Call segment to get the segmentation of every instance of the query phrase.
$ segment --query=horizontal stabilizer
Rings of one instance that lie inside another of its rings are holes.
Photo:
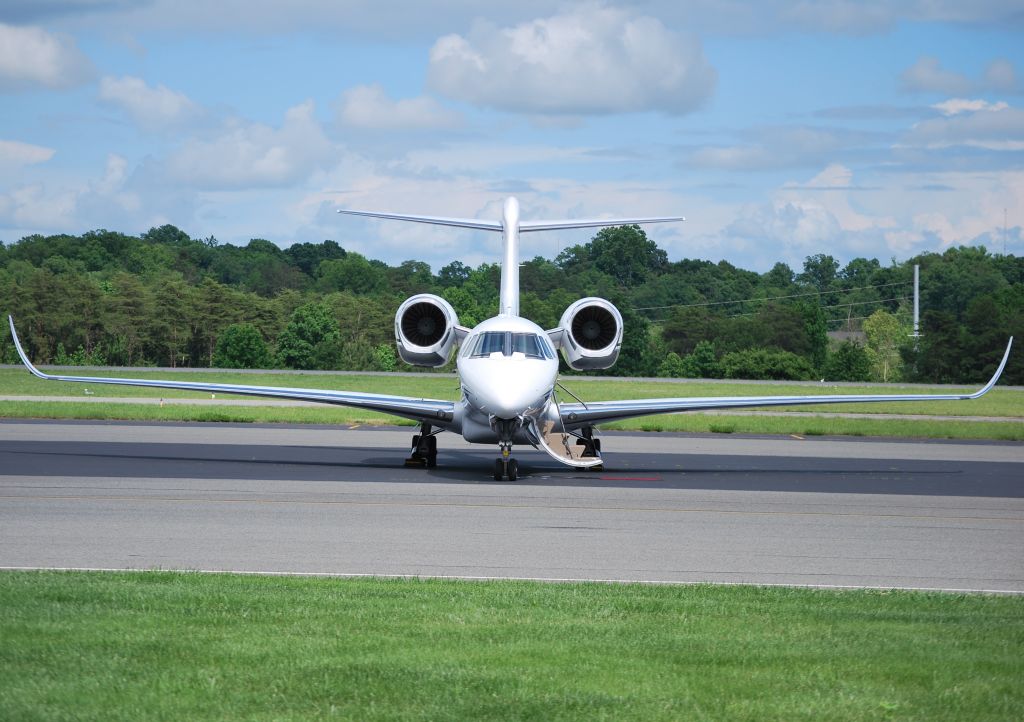
[[[502,224],[498,222],[475,219],[468,219],[404,214],[338,209],[338,213],[351,215],[371,217],[392,220],[408,221],[428,224],[467,228],[479,230],[496,231],[502,231]]]
[[[546,220],[538,221],[520,221],[520,232],[528,232],[584,228],[620,226],[627,225],[685,221],[685,217],[656,217],[621,219]]]

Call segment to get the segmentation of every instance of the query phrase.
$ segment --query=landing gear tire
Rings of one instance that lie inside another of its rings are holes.
[[[511,458],[507,460],[501,458],[495,459],[493,477],[495,481],[501,481],[505,479],[509,481],[516,481],[518,477],[518,464],[517,460]]]
[[[427,452],[425,456],[426,464],[427,468],[436,468],[437,464],[437,440],[436,436],[431,436],[426,439],[427,443]]]
[[[404,465],[407,467],[436,468],[437,462],[437,437],[430,433],[430,428],[429,424],[424,424],[421,430],[421,434],[413,435],[410,457],[405,460]]]

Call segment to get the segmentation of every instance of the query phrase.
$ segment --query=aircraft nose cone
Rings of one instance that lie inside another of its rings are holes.
[[[481,396],[481,405],[487,412],[500,418],[511,419],[520,415],[535,401],[534,394],[506,387],[497,386],[487,389]]]
[[[549,380],[543,368],[526,365],[522,362],[503,362],[498,359],[481,359],[474,363],[467,364],[461,370],[463,385],[473,405],[483,413],[505,419],[513,419],[536,407],[555,380],[553,371]]]

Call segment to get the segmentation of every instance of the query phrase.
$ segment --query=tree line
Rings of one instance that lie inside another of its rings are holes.
[[[798,271],[780,262],[764,274],[693,258],[674,262],[637,226],[601,229],[588,243],[571,246],[552,259],[536,257],[521,264],[521,312],[545,328],[554,328],[565,308],[583,295],[609,298],[622,312],[626,326],[621,359],[607,374],[626,376],[806,379],[975,383],[988,377],[997,365],[1008,334],[1024,339],[1024,258],[991,254],[981,247],[958,247],[883,265],[876,259],[855,258],[844,266],[827,253],[809,256]],[[415,293],[436,293],[451,302],[464,326],[472,326],[497,312],[499,265],[471,267],[455,260],[434,273],[425,262],[410,260],[394,266],[346,250],[335,241],[295,243],[284,249],[264,239],[252,239],[245,247],[219,243],[215,238],[194,238],[168,224],[136,237],[101,229],[78,235],[31,235],[0,247],[0,295],[4,312],[14,315],[28,352],[37,363],[136,366],[389,370],[398,368],[392,334],[393,314],[402,300]],[[921,264],[921,337],[911,338],[910,302],[913,264]],[[1016,353],[1005,374],[1008,383],[1024,383],[1024,355]],[[18,362],[6,325],[0,335],[0,361]],[[835,342],[828,331],[859,331],[858,341]]]

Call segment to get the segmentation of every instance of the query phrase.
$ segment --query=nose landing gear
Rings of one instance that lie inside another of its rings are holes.
[[[510,481],[515,481],[518,477],[518,462],[513,458],[511,458],[511,443],[505,442],[499,444],[502,457],[495,460],[494,469],[494,481],[502,481],[505,477]]]

